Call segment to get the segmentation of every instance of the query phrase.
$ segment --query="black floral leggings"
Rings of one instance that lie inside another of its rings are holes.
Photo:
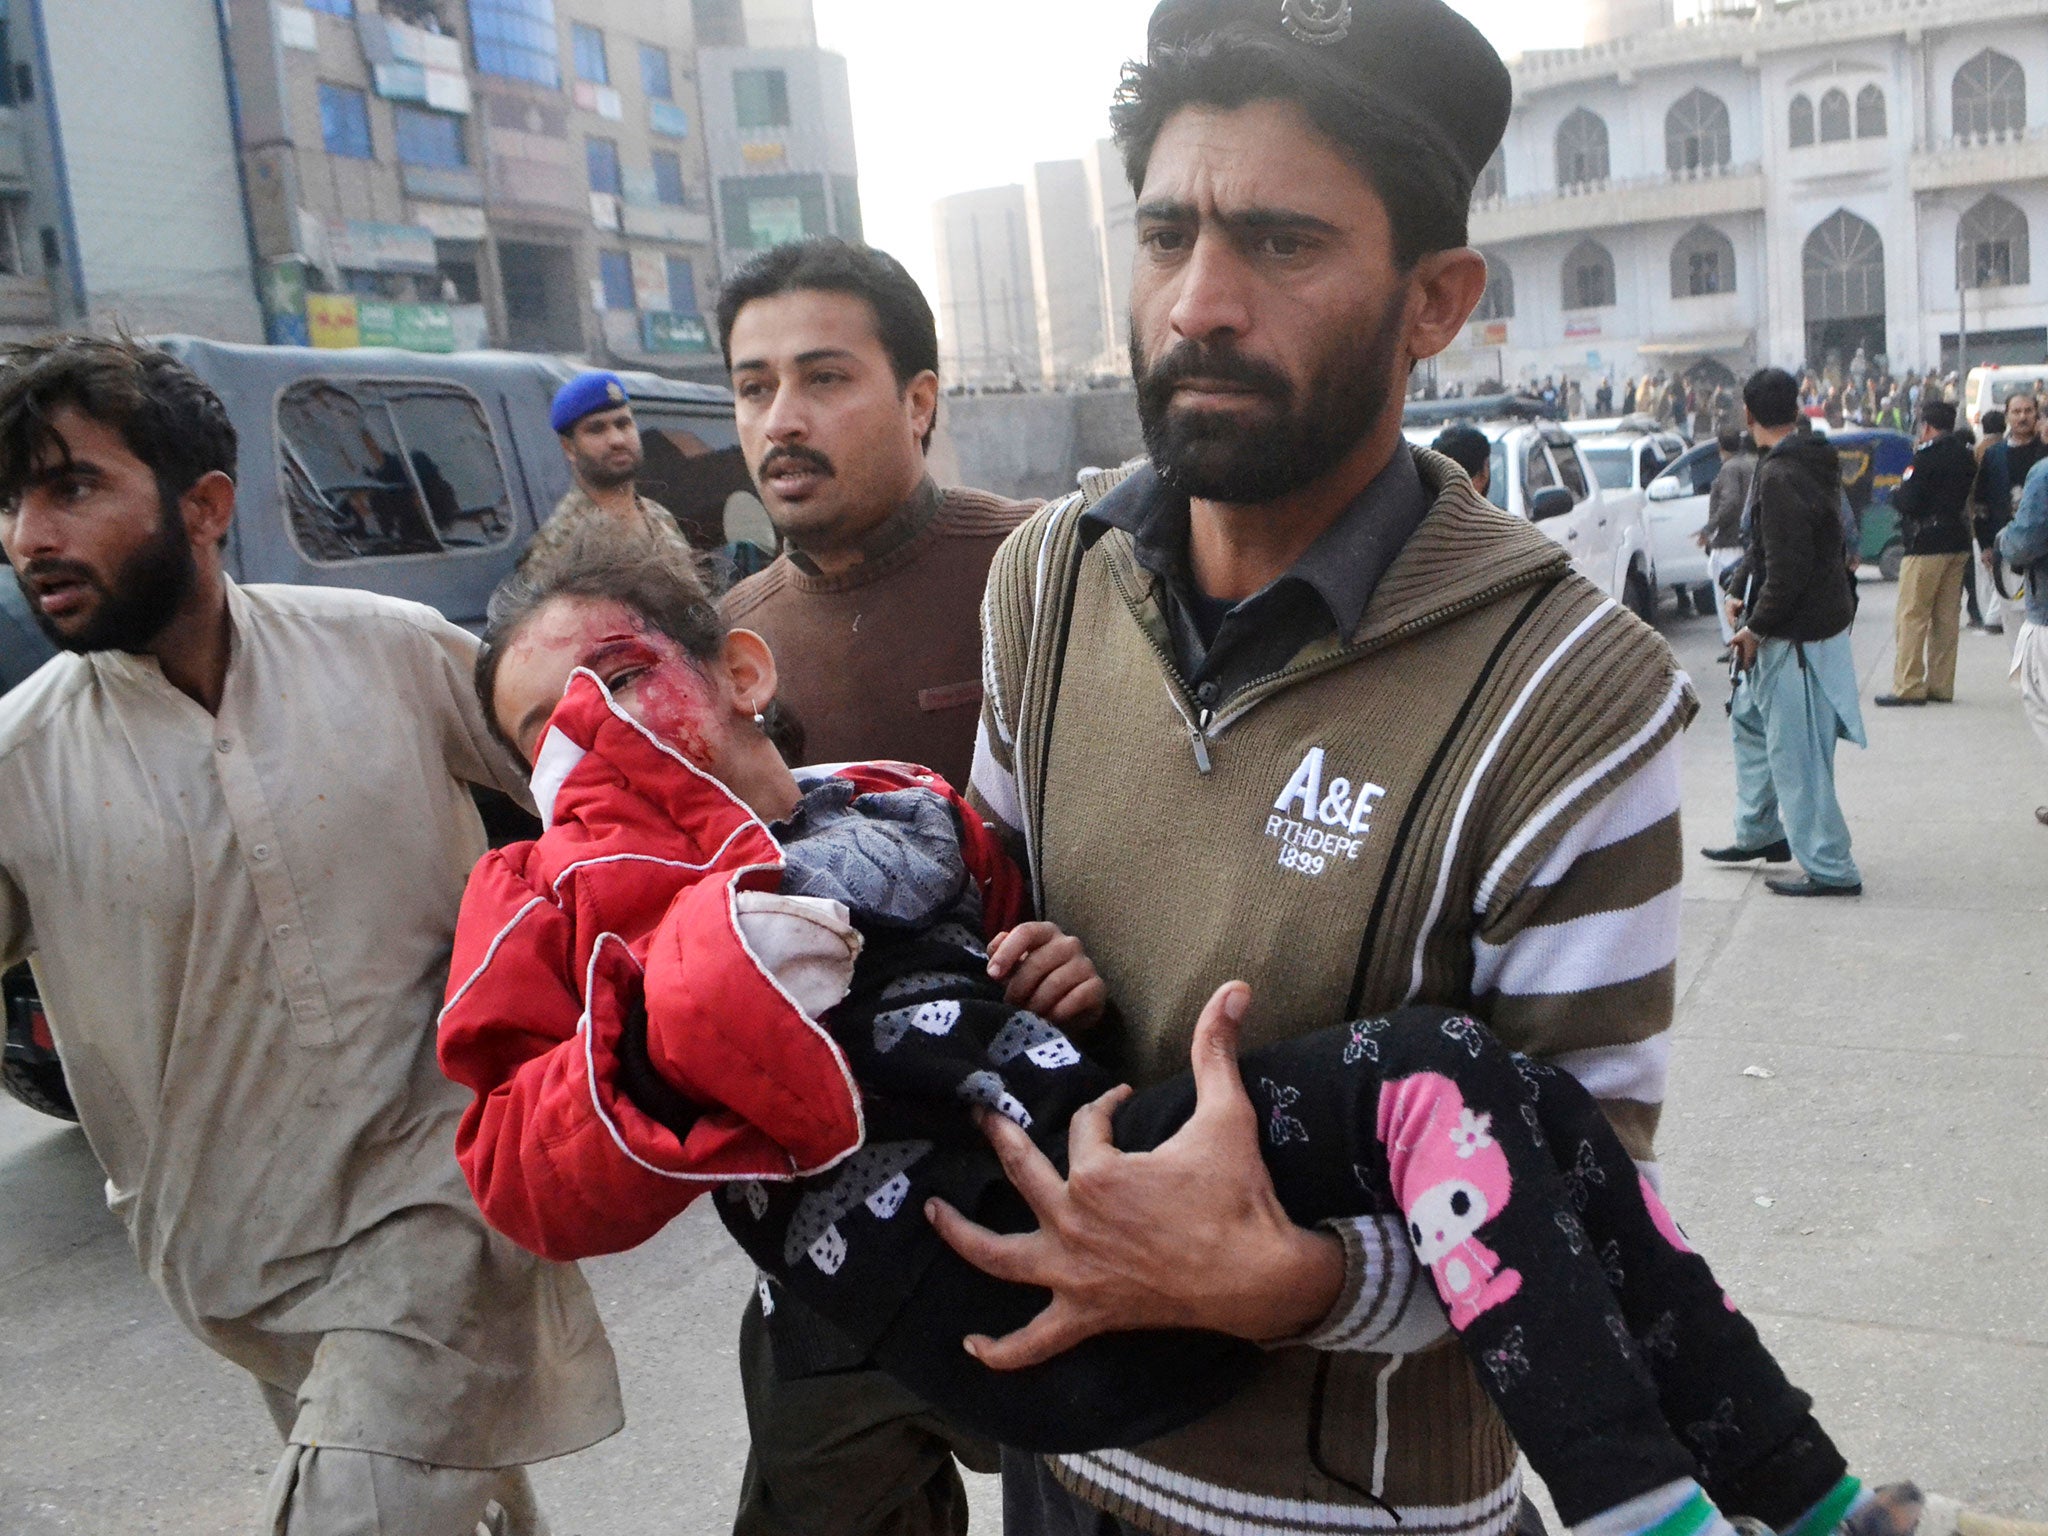
[[[1399,1212],[1485,1388],[1570,1524],[1681,1477],[1697,1476],[1722,1509],[1784,1527],[1825,1495],[1846,1469],[1809,1408],[1678,1230],[1585,1090],[1569,1075],[1510,1052],[1476,1021],[1442,1008],[1409,1007],[1246,1053],[1240,1067],[1263,1124],[1263,1155],[1282,1204],[1298,1224]],[[762,1270],[869,1348],[877,1364],[966,1428],[1019,1449],[1054,1452],[1137,1444],[1202,1417],[1245,1385],[1262,1353],[1250,1343],[1207,1333],[1156,1331],[1105,1335],[1023,1372],[992,1373],[964,1353],[961,1338],[1022,1327],[1049,1299],[1044,1291],[989,1278],[950,1253],[921,1216],[922,1201],[937,1194],[997,1231],[1029,1231],[1034,1223],[962,1106],[982,1104],[1012,1117],[1062,1167],[1068,1119],[1116,1081],[1050,1024],[1006,1005],[972,950],[929,937],[871,938],[851,995],[828,1020],[867,1096],[868,1142],[835,1170],[792,1184],[729,1185],[718,1202],[726,1223]],[[1115,1114],[1115,1142],[1129,1152],[1157,1147],[1187,1120],[1195,1101],[1187,1075],[1138,1093]]]

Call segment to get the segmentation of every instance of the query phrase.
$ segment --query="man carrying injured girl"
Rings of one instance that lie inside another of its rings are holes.
[[[477,681],[487,717],[533,768],[544,834],[480,863],[465,897],[439,1042],[444,1071],[474,1092],[457,1151],[485,1217],[535,1252],[563,1260],[635,1247],[707,1191],[768,1287],[787,1287],[871,1352],[876,1363],[965,1427],[1017,1448],[1063,1451],[1138,1444],[1198,1418],[1243,1387],[1266,1340],[1172,1327],[1099,1335],[1036,1367],[998,1373],[975,1358],[983,1341],[1029,1323],[1046,1293],[985,1275],[951,1251],[927,1218],[945,1205],[998,1232],[1029,1232],[1036,1222],[975,1120],[1006,1116],[1061,1170],[1103,1150],[1152,1151],[1198,1114],[1256,1113],[1272,1221],[1308,1229],[1345,1217],[1399,1212],[1484,1386],[1573,1529],[1596,1536],[1701,1536],[1742,1517],[1789,1536],[2015,1531],[1898,1485],[1866,1491],[1643,1179],[1591,1099],[1570,1075],[1508,1052],[1475,1020],[1435,1007],[1346,1022],[1235,1058],[1236,1027],[1252,1000],[1241,983],[1218,991],[1195,1034],[1195,1073],[1135,1094],[1073,1044],[1108,1001],[1081,944],[1023,911],[1023,884],[992,833],[942,779],[905,764],[790,770],[770,740],[775,661],[758,635],[725,628],[699,575],[672,552],[596,530],[511,579],[494,600]]]

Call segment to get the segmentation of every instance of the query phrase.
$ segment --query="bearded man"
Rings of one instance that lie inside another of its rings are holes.
[[[551,404],[550,424],[557,433],[574,483],[521,559],[541,558],[564,542],[575,528],[592,519],[608,519],[657,539],[687,542],[674,515],[660,504],[637,494],[637,478],[645,463],[644,445],[622,379],[607,370],[582,372],[559,389]]]
[[[143,1268],[193,1334],[252,1376],[285,1444],[261,1528],[272,1536],[468,1536],[486,1519],[494,1536],[545,1536],[523,1466],[592,1444],[623,1422],[614,1362],[588,1289],[574,1267],[541,1261],[484,1226],[451,1152],[467,1095],[439,1074],[434,1039],[462,889],[486,842],[470,786],[525,796],[523,770],[494,743],[473,694],[476,639],[423,606],[341,588],[238,586],[222,568],[236,504],[236,432],[213,391],[167,353],[126,341],[64,336],[0,354],[0,540],[37,623],[62,652],[0,702],[0,967],[30,955],[80,1118]]]
[[[987,695],[972,790],[1027,863],[1041,914],[1083,941],[1118,1005],[1107,1048],[1140,1086],[1244,1039],[1258,1044],[1418,1001],[1473,1011],[1513,1048],[1556,1061],[1587,1081],[1636,1158],[1648,1164],[1663,1090],[1679,919],[1679,737],[1697,705],[1657,635],[1574,573],[1556,544],[1483,500],[1450,459],[1402,442],[1402,408],[1413,366],[1452,343],[1484,292],[1486,262],[1465,243],[1470,190],[1509,119],[1510,77],[1484,38],[1439,0],[1164,0],[1114,106],[1114,126],[1138,203],[1131,340],[1149,463],[1040,512],[997,555],[986,599]],[[1285,1083],[1210,1098],[1173,1142],[1141,1158],[1098,1147],[1063,1180],[1020,1133],[988,1127],[1040,1230],[1001,1238],[936,1205],[933,1220],[970,1262],[1050,1292],[1048,1310],[1016,1336],[967,1342],[984,1364],[1020,1368],[1101,1330],[1161,1326],[1211,1327],[1273,1346],[1254,1385],[1196,1426],[1134,1448],[1051,1458],[1005,1457],[1006,1531],[1025,1533],[1427,1531],[1433,1536],[1499,1536],[1518,1516],[1515,1451],[1448,1326],[1395,1216],[1305,1231],[1277,1213],[1257,1137],[1291,1135]],[[1251,982],[1252,1009],[1234,1024],[1211,995],[1234,977]]]

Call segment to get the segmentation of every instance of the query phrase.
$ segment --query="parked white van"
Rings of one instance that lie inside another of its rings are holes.
[[[2038,395],[2048,388],[2048,363],[2036,365],[1987,365],[1971,369],[1966,379],[1963,394],[1963,413],[1973,429],[1980,431],[1984,412],[1991,410],[2003,410],[2006,402],[2015,394],[2026,393]]]
[[[1411,405],[1404,419],[1404,436],[1413,444],[1426,447],[1454,420],[1477,428],[1492,444],[1489,498],[1506,512],[1529,519],[1569,552],[1578,572],[1647,621],[1654,617],[1657,576],[1641,497],[1610,497],[1592,477],[1570,431],[1538,414],[1540,407],[1508,397]]]

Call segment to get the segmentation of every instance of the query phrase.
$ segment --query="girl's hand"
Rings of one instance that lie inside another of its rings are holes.
[[[1006,983],[1006,1001],[1064,1028],[1087,1030],[1101,1021],[1107,1002],[1106,986],[1077,939],[1048,922],[1028,922],[998,935],[992,944],[987,970],[991,979]]]

